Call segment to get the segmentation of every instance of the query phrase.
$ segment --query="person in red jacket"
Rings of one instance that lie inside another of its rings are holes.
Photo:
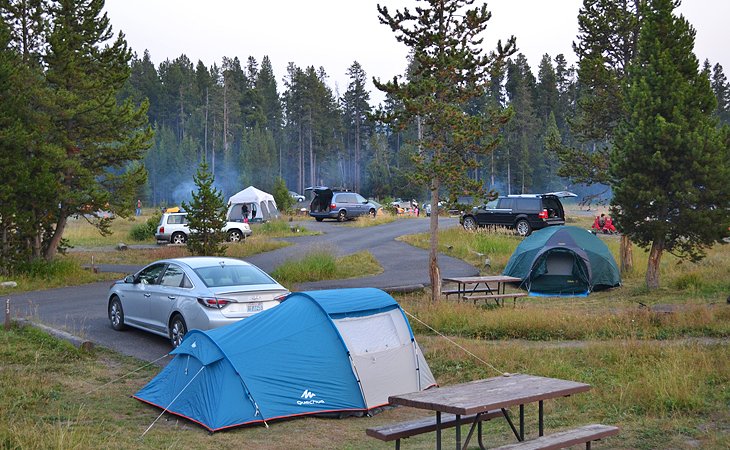
[[[606,216],[605,218],[605,222],[603,226],[603,229],[604,233],[608,233],[610,234],[617,233],[617,228],[613,225],[612,220],[610,216]]]
[[[615,226],[614,226],[610,217],[604,214],[600,214],[602,215],[596,217],[592,226],[592,230],[600,231],[604,233],[608,233],[610,234],[618,232]]]

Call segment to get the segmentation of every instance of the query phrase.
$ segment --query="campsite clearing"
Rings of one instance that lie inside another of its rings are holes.
[[[133,373],[145,363],[98,348],[93,354],[85,354],[30,327],[21,329],[0,330],[0,344],[4,350],[0,358],[0,420],[7,425],[0,430],[0,441],[11,447],[30,448],[54,448],[60,443],[66,448],[168,448],[179,445],[194,448],[241,448],[242,443],[251,448],[283,449],[298,448],[359,449],[392,449],[392,444],[378,442],[364,435],[366,428],[422,417],[423,413],[407,408],[390,409],[370,418],[323,419],[305,418],[272,423],[270,427],[239,428],[210,436],[201,426],[169,415],[158,421],[144,438],[139,437],[159,414],[159,410],[129,398],[158,372],[150,366]],[[502,341],[490,346],[480,339],[455,338],[457,343],[501,370],[580,380],[595,386],[589,393],[546,404],[546,430],[553,431],[588,421],[599,421],[621,426],[621,440],[611,440],[611,448],[726,448],[730,443],[727,427],[730,415],[726,406],[730,369],[730,353],[727,342],[664,342],[612,339],[589,342],[573,347],[558,347],[535,342],[525,346],[522,342]],[[493,376],[496,372],[463,354],[442,337],[417,335],[437,379],[443,386]],[[515,440],[502,420],[485,424],[488,445],[500,445]],[[425,435],[408,439],[407,449],[433,449],[433,435]],[[528,408],[526,416],[528,430],[536,430],[537,414]],[[407,311],[416,310],[416,298],[400,302]],[[513,312],[511,308],[487,311],[489,315]],[[445,431],[444,440],[453,439],[453,431]],[[727,322],[727,317],[713,319]]]

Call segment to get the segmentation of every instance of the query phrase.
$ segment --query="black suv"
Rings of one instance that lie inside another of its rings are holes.
[[[313,217],[318,221],[322,221],[326,218],[331,218],[342,222],[355,217],[368,215],[372,217],[376,215],[377,210],[376,206],[360,195],[354,192],[344,191],[332,188],[320,186],[306,189],[314,191],[314,198],[310,204],[309,215]]]
[[[564,225],[565,221],[564,209],[560,200],[561,197],[573,197],[577,195],[567,192],[558,193],[511,195],[501,197],[462,215],[459,222],[468,230],[473,230],[480,226],[494,226],[514,228],[520,236],[527,236],[534,230],[556,225]]]

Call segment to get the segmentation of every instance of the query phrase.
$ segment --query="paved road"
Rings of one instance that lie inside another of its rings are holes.
[[[386,289],[417,285],[428,285],[428,252],[394,240],[398,236],[428,231],[429,222],[426,218],[397,221],[374,227],[359,228],[340,223],[327,221],[320,223],[307,221],[304,225],[309,229],[324,232],[318,236],[300,236],[285,238],[296,245],[246,258],[269,273],[284,261],[300,258],[313,249],[327,249],[340,256],[354,253],[364,249],[369,250],[384,268],[384,273],[375,276],[342,280],[332,280],[298,285],[299,290],[353,287],[376,287]],[[107,321],[105,297],[111,282],[103,282],[80,286],[30,292],[10,296],[13,316],[30,318],[131,356],[150,361],[156,360],[170,351],[169,340],[137,330],[128,330],[123,333],[113,331]],[[440,255],[439,261],[443,276],[469,276],[478,274],[476,269],[460,260]],[[117,270],[130,273],[138,270],[137,266],[100,266],[104,270]],[[456,219],[440,219],[440,227],[457,226]],[[0,318],[5,315],[3,307]]]

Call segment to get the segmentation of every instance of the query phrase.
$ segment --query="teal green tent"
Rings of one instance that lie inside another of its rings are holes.
[[[592,291],[619,286],[621,281],[618,268],[612,255],[603,241],[587,230],[571,226],[551,226],[535,232],[523,240],[513,253],[503,273],[522,279],[520,286],[528,290],[531,294],[556,295],[584,295]]]

